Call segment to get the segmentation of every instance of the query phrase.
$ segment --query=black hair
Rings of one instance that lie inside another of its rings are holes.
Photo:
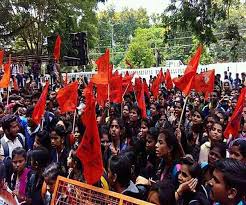
[[[82,174],[83,172],[83,167],[81,161],[77,156],[76,151],[72,149],[70,152],[71,152],[71,157],[74,162],[75,162],[76,166],[77,169],[81,171]]]
[[[180,158],[180,151],[179,151],[177,138],[175,137],[174,132],[173,132],[170,130],[161,128],[159,132],[159,135],[157,136],[164,135],[165,139],[165,141],[168,147],[171,148],[172,148],[172,160],[176,160]]]
[[[246,188],[246,164],[238,160],[227,158],[226,159],[220,160],[218,160],[215,164],[215,169],[223,173],[223,178],[226,186],[230,188],[234,188],[237,190],[237,194],[238,198],[242,198],[245,195],[246,191],[245,186]]]
[[[153,140],[157,141],[159,132],[157,128],[153,127],[149,128],[149,129],[147,133],[147,135],[151,137]]]
[[[64,127],[65,126],[60,125],[56,125],[52,130],[51,128],[51,133],[52,131],[56,132],[57,135],[61,137],[61,138],[65,140],[67,135],[67,133]]]
[[[141,124],[143,124],[149,128],[150,127],[150,123],[149,123],[148,119],[142,119],[141,122]]]
[[[1,123],[2,121],[2,125],[3,131],[8,130],[8,132],[10,128],[10,124],[13,122],[16,122],[17,120],[17,119],[16,115],[11,114],[7,114],[9,115],[6,115],[2,118]]]
[[[27,155],[26,151],[24,151],[26,150],[21,147],[19,147],[15,148],[12,152],[12,159],[17,155],[21,155],[22,157],[26,159]]]
[[[37,139],[38,138],[41,145],[49,150],[51,147],[51,142],[49,134],[46,130],[41,130],[43,131],[39,131],[36,135]]]
[[[131,163],[127,156],[123,155],[114,155],[116,156],[112,156],[109,161],[109,168],[112,173],[112,175],[116,174],[117,176],[117,181],[120,185],[124,187],[128,187],[130,182],[131,176]]]
[[[221,142],[214,142],[216,143],[212,143],[211,146],[210,150],[215,149],[213,148],[217,148],[222,158],[226,158],[226,151],[227,147],[225,143]]]
[[[176,204],[175,195],[175,187],[170,179],[166,179],[166,180],[158,182],[154,184],[153,185],[150,190],[151,193],[151,191],[158,192],[159,196],[160,205],[172,205]]]
[[[32,104],[30,107],[29,105],[26,111],[26,117],[31,117],[34,110],[34,106]]]
[[[192,116],[195,112],[199,113],[199,114],[201,117],[203,121],[205,118],[204,113],[201,111],[197,109],[196,109],[192,111]]]
[[[246,157],[246,140],[238,138],[239,139],[234,140],[231,145],[232,146],[237,146],[238,147],[240,152],[245,159]]]
[[[38,167],[42,169],[46,167],[49,162],[50,158],[49,156],[49,152],[46,148],[42,147],[39,147],[31,151],[31,158]]]
[[[110,120],[109,129],[110,130],[111,125],[113,121],[117,121],[117,122],[119,126],[121,131],[120,134],[120,138],[122,141],[125,137],[125,128],[123,120],[120,118],[112,118],[114,119]],[[110,133],[109,131],[109,138],[112,139]]]
[[[221,126],[222,128],[222,132],[223,134],[224,132],[225,127],[220,121],[216,121],[212,124],[211,128],[214,127],[215,124],[217,124]],[[222,137],[223,138],[224,137],[222,133]]]
[[[44,169],[43,176],[43,177],[47,177],[51,180],[56,180],[58,176],[60,173],[59,169],[61,168],[59,167],[58,163],[54,163],[54,162],[50,164]]]
[[[199,163],[196,162],[193,158],[189,156],[186,156],[181,159],[181,164],[188,165],[188,169],[190,174],[192,178],[197,178],[199,182],[201,181],[202,173],[202,169]]]
[[[0,181],[5,179],[6,175],[6,172],[4,163],[1,161],[0,162]]]
[[[137,105],[133,105],[130,110],[130,111],[133,110],[137,112],[138,116],[141,116],[141,111]]]

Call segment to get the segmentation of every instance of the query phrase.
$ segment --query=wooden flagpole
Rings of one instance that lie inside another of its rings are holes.
[[[185,99],[182,111],[179,122],[178,126],[179,130],[182,122],[182,120],[184,113],[184,112],[188,98],[189,95],[188,94],[185,98]]]
[[[7,107],[9,104],[9,85],[7,88]]]
[[[74,134],[75,128],[75,124],[77,111],[75,108],[74,115],[73,122],[72,131],[73,135]]]

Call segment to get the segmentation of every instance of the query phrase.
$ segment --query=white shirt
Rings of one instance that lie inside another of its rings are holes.
[[[211,142],[208,141],[201,145],[200,150],[199,159],[199,163],[206,162],[208,162],[208,157],[210,150],[211,146]]]
[[[19,147],[23,147],[21,143],[18,138],[17,136],[14,141],[11,140],[7,138],[5,134],[4,133],[3,140],[8,144],[9,150],[9,157],[13,158],[12,157],[12,153],[15,148]],[[4,157],[4,151],[1,143],[0,148],[0,156],[3,157]],[[25,138],[24,140],[23,136],[21,136],[24,143],[25,143]]]

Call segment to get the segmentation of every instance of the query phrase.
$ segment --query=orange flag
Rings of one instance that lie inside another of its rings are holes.
[[[48,92],[49,86],[49,82],[47,81],[42,93],[39,99],[34,108],[34,110],[32,115],[32,119],[37,125],[40,124],[43,114],[44,115],[46,104],[46,99]]]
[[[60,58],[61,42],[61,38],[59,34],[56,39],[56,42],[55,43],[53,55],[55,60],[58,61]]]
[[[0,50],[0,68],[2,66],[3,62],[4,54],[4,50]]]
[[[239,134],[238,134],[240,127],[240,121],[242,114],[243,109],[245,105],[246,93],[246,88],[243,88],[239,97],[234,111],[230,119],[224,132],[224,137],[228,139],[230,135],[230,133],[233,137],[234,138],[238,137]]]
[[[83,137],[79,146],[76,153],[78,157],[81,161],[83,165],[83,174],[87,183],[92,185],[99,181],[101,177],[103,174],[103,163],[101,151],[101,143],[98,130],[96,119],[95,105],[95,101],[93,97],[93,93],[91,84],[89,84],[85,90],[84,88],[84,92],[86,100],[86,106],[84,112],[82,116],[82,121],[86,128]]]
[[[15,91],[19,91],[19,87],[17,81],[17,80],[14,76],[13,85]]]
[[[7,88],[9,86],[11,73],[11,59],[9,56],[8,64],[7,62],[4,66],[4,73],[1,80],[0,81],[0,88]]]
[[[98,61],[97,59],[96,63],[98,67],[98,73],[92,76],[91,81],[92,83],[99,84],[109,84],[110,77],[112,74],[112,66],[110,64],[110,53],[108,48],[105,53],[105,54],[98,58]]]
[[[202,51],[202,45],[200,45],[196,51],[195,55],[192,58],[188,64],[188,65],[184,73],[184,75],[179,78],[174,78],[173,81],[176,87],[180,89],[185,95],[188,95],[191,89],[193,84],[192,83],[195,77],[197,69],[199,64]]]
[[[57,99],[58,104],[61,111],[61,113],[70,112],[74,112],[76,109],[78,101],[78,82],[76,81],[66,86],[58,91],[56,99]]]
[[[169,69],[167,69],[166,72],[165,79],[165,83],[167,90],[171,90],[173,87],[173,83],[171,77],[171,75]]]
[[[213,92],[214,88],[215,75],[215,71],[214,69],[209,71],[201,73],[195,76],[193,83],[193,87],[197,92],[201,92],[205,93],[205,97],[207,100],[209,93]]]

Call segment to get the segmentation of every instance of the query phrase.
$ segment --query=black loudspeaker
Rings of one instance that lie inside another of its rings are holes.
[[[87,36],[85,32],[80,32],[78,33],[71,33],[67,35],[65,35],[62,39],[61,50],[62,60],[65,65],[70,66],[76,66],[87,65],[88,63],[88,51]],[[48,48],[49,57],[53,55],[53,50],[55,42],[56,36],[51,36],[47,38]]]

